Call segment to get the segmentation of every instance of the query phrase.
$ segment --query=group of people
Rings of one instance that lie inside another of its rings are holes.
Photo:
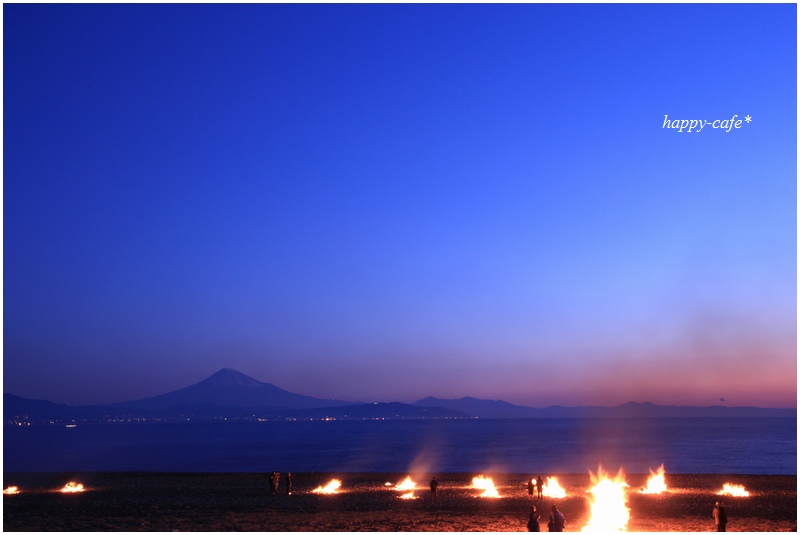
[[[272,471],[270,476],[271,494],[276,494],[278,493],[281,476],[279,472]],[[286,477],[286,494],[290,495],[292,491],[292,474],[287,472]]]
[[[712,513],[716,526],[718,532],[725,532],[727,523],[727,513],[723,502],[717,500]],[[565,517],[558,509],[556,505],[551,505],[552,514],[549,518],[548,525],[549,532],[562,532],[565,524]],[[536,505],[531,505],[530,508],[527,526],[529,532],[540,532],[540,516]],[[532,494],[531,485],[529,482],[529,494]]]
[[[562,532],[565,524],[565,518],[562,512],[558,510],[557,506],[554,503],[551,507],[552,514],[549,516],[548,525],[548,531],[553,532]],[[540,520],[540,516],[536,505],[531,505],[528,519],[527,526],[529,532],[537,532],[541,531],[539,522]]]
[[[552,513],[549,517],[547,526],[549,532],[562,532],[565,525],[565,517],[554,503],[551,507]],[[717,501],[712,512],[718,532],[726,532],[727,515],[723,501]],[[540,532],[540,514],[535,504],[530,506],[529,515],[527,526],[529,532]],[[538,499],[543,498],[543,481],[540,475],[535,479],[529,479],[527,486],[529,496],[533,497],[535,489]],[[277,494],[281,477],[280,472],[272,472],[270,478],[272,494]],[[435,476],[430,482],[430,495],[431,501],[436,502],[437,498],[437,491],[439,484]],[[285,478],[286,484],[286,494],[290,495],[292,491],[292,473],[287,473]]]
[[[527,485],[528,492],[529,496],[533,497],[534,490],[537,490],[537,499],[542,499],[543,495],[543,481],[540,475],[535,479],[530,479]]]

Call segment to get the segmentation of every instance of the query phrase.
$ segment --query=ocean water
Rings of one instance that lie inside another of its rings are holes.
[[[299,472],[403,472],[415,470],[431,473],[478,472],[543,473],[583,473],[601,466],[614,473],[620,466],[628,473],[646,473],[664,463],[668,473],[797,475],[797,421],[793,418],[674,418],[666,419],[532,419],[254,422],[216,422],[91,424],[68,428],[63,425],[19,427],[4,426],[3,472],[38,471],[264,472],[273,470]]]

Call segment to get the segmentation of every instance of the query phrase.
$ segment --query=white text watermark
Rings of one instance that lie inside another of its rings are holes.
[[[712,120],[696,119],[671,119],[665,113],[662,129],[674,129],[681,133],[698,133],[708,126],[713,129],[722,130],[729,133],[733,130],[742,128],[743,123],[747,124],[751,123],[752,119],[751,115],[747,115],[742,119],[737,119],[738,114],[734,114],[730,119],[716,119]]]

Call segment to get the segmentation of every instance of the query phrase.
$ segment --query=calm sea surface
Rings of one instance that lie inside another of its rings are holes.
[[[211,472],[317,471],[332,472],[402,472],[418,469],[436,473],[488,471],[522,473],[581,473],[602,467],[615,472],[621,466],[629,473],[646,473],[664,463],[668,473],[727,474],[797,474],[797,421],[793,418],[680,418],[672,419],[569,419],[366,421],[171,423],[78,425],[75,429],[59,425],[3,428],[4,471],[144,471]]]

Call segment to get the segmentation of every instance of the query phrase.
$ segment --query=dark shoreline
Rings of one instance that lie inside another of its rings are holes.
[[[438,503],[431,503],[427,484],[430,474],[415,475],[417,500],[401,500],[389,484],[395,485],[407,476],[403,473],[294,473],[292,495],[287,496],[283,478],[277,495],[270,495],[269,473],[194,473],[44,472],[4,473],[4,487],[19,485],[21,494],[4,496],[4,531],[299,531],[525,531],[526,512],[531,502],[524,487],[529,474],[485,473],[494,479],[502,499],[477,498],[478,491],[471,488],[471,478],[478,474],[435,474],[440,483]],[[631,518],[627,531],[712,531],[711,509],[715,501],[721,499],[727,504],[730,518],[729,531],[797,531],[797,475],[666,474],[668,493],[654,496],[638,493],[650,474],[626,474]],[[555,502],[568,518],[566,531],[579,531],[590,517],[586,492],[591,485],[588,473],[557,475],[568,497],[542,500],[539,508],[546,509]],[[717,496],[724,483],[742,484],[752,494],[748,497]],[[325,496],[309,492],[335,478],[342,480],[341,494]],[[84,484],[87,492],[69,495],[58,492],[69,480]]]

